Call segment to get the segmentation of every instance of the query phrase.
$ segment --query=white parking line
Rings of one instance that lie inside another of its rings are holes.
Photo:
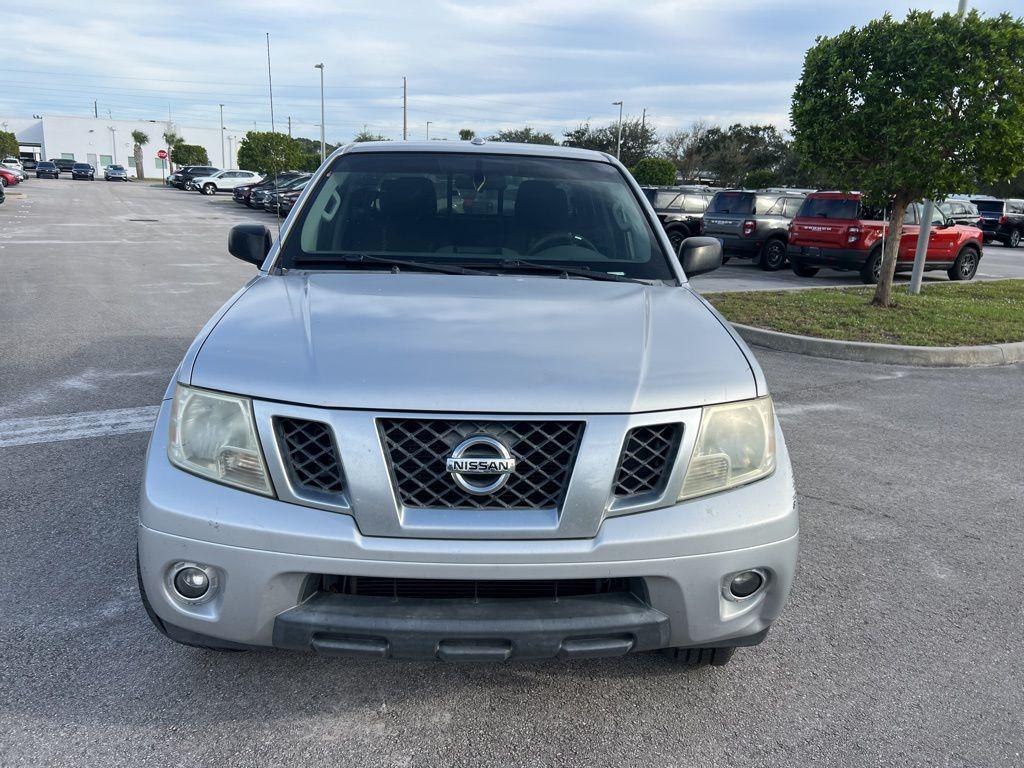
[[[0,420],[0,448],[24,445],[64,441],[103,436],[143,433],[151,430],[160,406],[144,406],[142,407],[75,413],[49,417],[35,417]]]

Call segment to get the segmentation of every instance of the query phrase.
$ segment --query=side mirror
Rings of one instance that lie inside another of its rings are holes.
[[[244,261],[261,266],[272,245],[272,236],[266,225],[247,223],[235,225],[229,232],[228,249],[230,254]]]
[[[723,260],[722,244],[718,239],[710,237],[688,237],[680,245],[677,256],[687,277],[692,277],[712,271],[722,266]]]

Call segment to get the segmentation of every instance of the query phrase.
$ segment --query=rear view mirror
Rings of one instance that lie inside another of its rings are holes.
[[[687,277],[691,277],[712,271],[722,266],[723,260],[722,244],[718,239],[709,237],[688,237],[680,244],[677,256]]]
[[[244,261],[261,266],[272,245],[272,237],[268,228],[261,224],[237,224],[230,230],[228,248],[230,254]]]

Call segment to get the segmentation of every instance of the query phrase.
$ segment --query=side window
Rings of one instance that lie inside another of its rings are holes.
[[[61,153],[61,159],[74,160],[75,158],[74,153]]]
[[[782,215],[784,208],[784,198],[778,198],[765,209],[764,214],[766,215]],[[756,212],[760,215],[760,210]],[[759,209],[761,206],[759,203]]]
[[[1011,213],[1016,214],[1020,214],[1024,213],[1024,201],[1013,201],[1008,204],[1010,214]]]
[[[944,213],[939,207],[935,207],[932,214],[931,223],[933,225],[941,225],[945,223],[946,217]]]
[[[803,201],[801,198],[785,198],[783,214],[786,218],[794,218],[796,215]]]
[[[707,207],[708,199],[706,196],[697,194],[685,194],[684,210],[688,213],[703,213]]]
[[[917,208],[917,204],[911,204],[908,208],[904,216],[903,223],[905,225],[912,225],[918,223]]]

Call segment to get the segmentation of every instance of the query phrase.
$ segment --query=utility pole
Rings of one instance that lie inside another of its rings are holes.
[[[234,153],[233,142],[236,137],[232,136],[227,136],[228,146],[228,154],[231,159],[231,162],[228,167],[231,169],[233,168],[235,155]]]
[[[612,103],[613,106],[619,106],[619,115],[618,124],[617,141],[616,158],[620,159],[621,154],[622,132],[623,106],[623,101],[620,100]]]
[[[271,132],[275,133],[275,125],[273,101],[272,84],[271,59],[269,31],[266,35],[268,67],[268,85],[270,105],[271,128]]]
[[[407,77],[403,76],[402,81],[403,79],[403,141],[408,139],[407,120]]]
[[[114,126],[108,126],[111,133],[111,137],[113,157],[113,164],[117,164],[116,143],[116,134],[117,128]]]
[[[95,99],[94,102],[94,118],[98,118],[98,103]]]
[[[427,120],[429,121],[426,121],[426,140],[429,141],[429,136],[430,126],[432,122],[432,121]]]
[[[220,139],[222,154],[222,167],[226,167],[226,159],[224,143],[225,135],[225,130],[223,116],[223,112],[224,104],[220,104]]]
[[[291,116],[287,116],[288,126],[288,135],[290,139],[292,137],[292,133]]]
[[[925,199],[922,206],[919,230],[911,279],[908,288],[908,295],[920,295],[924,268],[927,256],[927,250],[931,235],[932,220],[934,213],[934,201],[930,199]],[[959,0],[958,7],[958,15],[963,17],[967,9],[967,0]]]
[[[313,66],[320,70],[321,100],[321,161],[324,162],[326,158],[325,127],[325,111],[324,88],[324,65],[322,62]]]
[[[646,108],[644,108],[642,114],[642,118],[641,127],[642,131],[645,130],[646,118]]]

